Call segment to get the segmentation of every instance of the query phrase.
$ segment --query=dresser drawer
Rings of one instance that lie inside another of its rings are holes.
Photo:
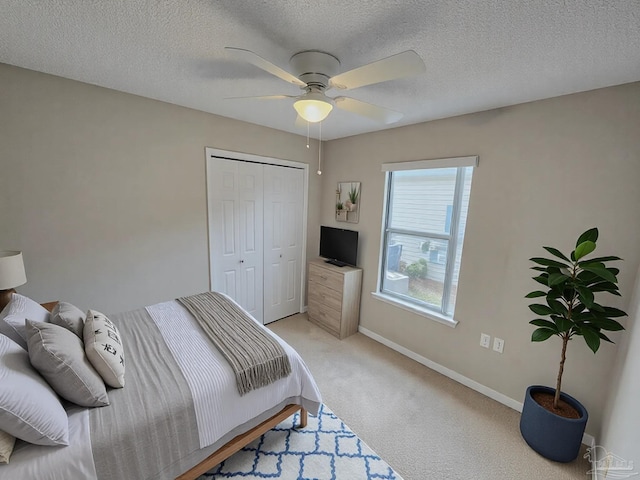
[[[309,281],[339,291],[343,291],[343,274],[329,270],[314,264],[310,264],[309,271]]]
[[[334,333],[339,335],[341,320],[341,313],[318,302],[310,299],[308,303],[308,315],[310,319],[326,327]]]
[[[309,301],[314,301],[334,309],[339,312],[342,310],[342,290],[334,290],[310,280],[309,285],[309,293],[308,291]]]

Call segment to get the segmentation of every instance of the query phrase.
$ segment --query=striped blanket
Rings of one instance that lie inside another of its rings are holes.
[[[224,295],[216,292],[207,292],[177,299],[195,318],[209,338],[229,363],[235,374],[238,391],[241,396],[252,390],[265,386],[292,373],[289,358],[280,344],[263,330],[247,313]]]

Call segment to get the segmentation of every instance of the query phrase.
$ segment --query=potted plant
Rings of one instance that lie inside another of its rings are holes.
[[[533,279],[545,288],[528,293],[525,298],[544,298],[545,303],[536,303],[529,305],[530,310],[539,317],[528,322],[537,327],[530,338],[534,342],[542,342],[554,336],[561,338],[562,346],[559,367],[555,389],[542,386],[530,386],[526,393],[520,425],[522,436],[533,449],[548,459],[561,462],[568,462],[577,458],[588,417],[587,409],[575,399],[561,390],[568,343],[575,337],[581,336],[594,354],[598,351],[602,340],[613,343],[603,332],[624,330],[623,326],[613,319],[627,315],[621,310],[596,303],[595,295],[604,292],[619,296],[618,278],[619,269],[607,266],[607,262],[622,260],[614,255],[586,259],[596,248],[598,228],[591,228],[579,236],[574,250],[567,256],[553,247],[542,247],[556,258],[530,258],[536,265],[532,269],[541,273]]]
[[[346,220],[347,216],[347,212],[344,208],[344,204],[340,201],[339,200],[336,204],[336,215],[338,220]]]
[[[358,187],[353,184],[351,184],[351,188],[349,192],[348,193],[348,198],[346,202],[345,203],[347,210],[351,211],[355,211],[357,209],[357,205],[359,194]]]

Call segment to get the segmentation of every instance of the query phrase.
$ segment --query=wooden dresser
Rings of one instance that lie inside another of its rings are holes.
[[[349,266],[339,267],[326,263],[321,259],[309,261],[308,270],[308,316],[310,321],[328,331],[337,337],[342,339],[357,332],[359,321],[360,300],[362,279],[362,270],[358,268]]]

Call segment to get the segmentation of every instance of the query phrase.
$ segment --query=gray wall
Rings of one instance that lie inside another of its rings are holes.
[[[536,288],[528,258],[545,254],[542,244],[570,251],[578,235],[594,225],[601,229],[597,252],[624,257],[619,278],[623,297],[607,299],[615,306],[628,308],[634,281],[640,260],[638,208],[640,204],[640,83],[636,83],[331,141],[327,143],[323,177],[321,222],[337,226],[333,213],[334,191],[338,181],[361,181],[360,223],[348,225],[360,232],[359,266],[364,269],[360,324],[378,335],[520,402],[528,384],[555,385],[560,352],[559,338],[538,345],[530,342],[533,327],[527,323],[533,318],[524,295]],[[462,156],[479,154],[479,167],[474,171],[455,318],[461,322],[453,329],[372,298],[377,282],[384,181],[381,163]],[[591,412],[587,432],[598,436],[617,346],[603,345],[596,358],[579,337],[569,345],[563,389],[580,399]],[[479,346],[480,332],[506,340],[503,355]]]
[[[310,163],[309,255],[317,255],[319,181],[316,175],[317,142],[308,150],[303,137],[90,85],[0,64],[0,249],[23,250],[28,283],[17,290],[39,301],[67,300],[83,308],[93,308],[112,313],[207,290],[209,286],[205,164],[205,146]]]
[[[377,334],[520,402],[527,384],[554,384],[560,343],[530,344],[531,316],[524,295],[535,288],[527,258],[544,253],[541,244],[570,249],[577,235],[590,226],[600,227],[599,252],[624,257],[620,278],[623,297],[616,305],[627,309],[640,259],[638,209],[640,202],[640,87],[637,83],[327,142],[322,178],[310,173],[309,217],[307,256],[316,257],[320,224],[352,228],[361,231],[359,264],[364,270],[361,325]],[[40,301],[60,299],[112,313],[208,289],[208,259],[204,147],[208,146],[310,163],[315,172],[317,149],[306,150],[303,137],[10,66],[0,64],[0,249],[23,249],[29,283],[17,290]],[[481,166],[474,172],[456,315],[460,323],[455,330],[371,298],[376,285],[383,197],[381,163],[479,154]],[[617,346],[604,345],[595,358],[579,338],[569,346],[564,389],[582,400],[590,411],[589,433],[599,435]],[[338,181],[362,181],[359,224],[337,223],[334,217],[335,188]],[[480,331],[506,339],[503,355],[478,347]],[[621,365],[638,360],[631,352]]]

